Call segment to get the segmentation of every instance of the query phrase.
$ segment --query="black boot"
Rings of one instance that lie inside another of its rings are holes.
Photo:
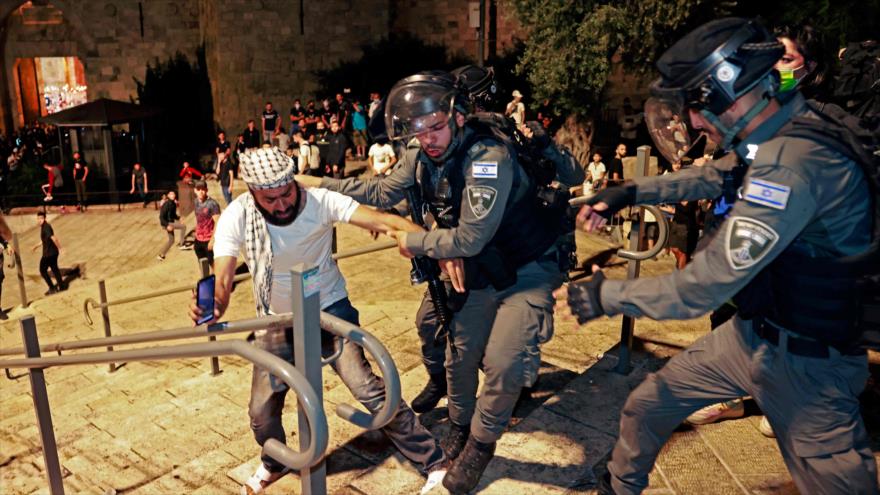
[[[417,413],[421,414],[433,410],[441,399],[447,395],[447,384],[445,371],[444,373],[431,374],[428,382],[425,387],[413,400],[411,404],[412,409]]]
[[[471,437],[467,442],[461,454],[452,464],[443,480],[443,486],[453,494],[467,494],[476,487],[486,467],[494,455],[496,443],[482,443]]]
[[[456,459],[462,451],[468,439],[470,431],[470,425],[459,425],[451,421],[449,422],[450,428],[449,430],[441,442],[441,447],[450,461]]]

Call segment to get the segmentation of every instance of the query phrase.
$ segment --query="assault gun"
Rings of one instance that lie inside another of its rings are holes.
[[[437,328],[434,338],[435,342],[448,338],[453,356],[458,355],[453,340],[451,323],[452,319],[452,313],[448,305],[448,296],[444,283],[439,279],[440,269],[436,261],[426,256],[416,256],[411,259],[412,267],[410,274],[410,280],[412,284],[417,285],[427,281],[429,295],[434,308],[437,321]],[[422,211],[422,203],[416,186],[407,188],[406,193],[412,221],[417,224],[427,228]]]

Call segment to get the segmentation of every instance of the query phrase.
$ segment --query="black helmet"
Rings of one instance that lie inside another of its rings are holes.
[[[482,110],[489,110],[494,106],[498,88],[493,68],[491,67],[486,68],[473,65],[466,65],[453,70],[451,74],[456,77],[463,88],[467,90],[470,103],[477,109]]]
[[[442,114],[451,120],[454,110],[468,114],[468,106],[461,87],[457,79],[448,72],[438,71],[428,71],[404,78],[394,85],[386,99],[385,116],[386,132],[390,139],[406,139],[426,131],[425,123],[429,121],[426,117],[436,114]]]
[[[717,128],[724,137],[723,147],[727,148],[748,122],[769,103],[769,98],[775,94],[778,84],[773,67],[784,52],[784,46],[756,21],[739,18],[726,18],[709,22],[688,34],[672,46],[661,56],[656,65],[661,77],[653,82],[650,89],[652,97],[645,104],[646,123],[659,150],[672,162],[683,156],[690,142],[687,130],[688,109],[698,111]],[[734,125],[727,128],[718,119],[737,99],[762,84],[766,87],[766,99],[752,109]],[[659,142],[657,138],[664,136],[666,140]],[[670,141],[669,136],[675,137],[674,143]]]

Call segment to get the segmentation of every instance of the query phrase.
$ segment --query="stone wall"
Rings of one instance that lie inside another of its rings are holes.
[[[303,11],[300,16],[300,3],[283,0],[200,0],[200,20],[204,37],[214,100],[215,120],[232,138],[245,127],[247,120],[252,118],[258,121],[265,102],[271,101],[282,116],[286,128],[288,110],[294,98],[312,98],[316,87],[313,71],[330,67],[341,61],[360,57],[359,45],[387,36],[388,16],[387,0],[346,0],[302,1]]]
[[[12,12],[7,21],[7,37],[4,49],[4,59],[11,101],[17,103],[14,68],[16,58],[59,56],[77,56],[82,61],[86,76],[89,100],[105,97],[126,101],[137,96],[135,79],[144,80],[147,63],[165,59],[179,51],[194,62],[199,42],[199,6],[197,0],[152,0],[145,2],[126,0],[95,1],[91,0],[52,0],[51,6],[61,11],[63,21],[59,24],[25,24],[19,9]],[[14,126],[22,125],[19,108],[12,108]],[[143,6],[143,37],[141,37],[139,3]]]
[[[429,43],[445,45],[453,52],[475,59],[477,54],[477,30],[468,26],[468,5],[474,0],[391,0],[392,10],[391,29],[395,31],[407,31]],[[511,7],[505,1],[497,1],[497,50],[499,54],[512,45],[513,39],[523,35],[523,30],[515,17]],[[488,29],[488,19],[489,1],[487,1],[487,31]],[[488,49],[484,52],[488,55]]]

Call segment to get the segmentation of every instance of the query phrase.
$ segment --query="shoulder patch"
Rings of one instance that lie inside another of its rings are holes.
[[[487,216],[494,206],[497,195],[497,189],[487,186],[467,186],[466,192],[468,203],[472,212],[477,219],[482,219]]]
[[[498,163],[495,161],[476,161],[472,163],[472,178],[491,178],[493,179],[498,177]]]
[[[751,218],[735,216],[728,219],[728,225],[726,235],[726,252],[728,261],[734,270],[744,270],[754,265],[766,256],[779,239],[779,235],[769,226],[765,223]]]
[[[783,211],[787,205],[791,190],[789,186],[765,180],[753,179],[749,179],[743,191],[743,198],[747,201]]]

